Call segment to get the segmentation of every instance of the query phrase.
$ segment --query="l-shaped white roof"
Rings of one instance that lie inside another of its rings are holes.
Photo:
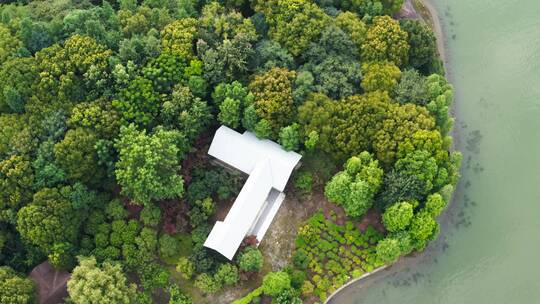
[[[299,154],[283,150],[281,146],[269,140],[261,140],[249,132],[239,133],[225,126],[221,126],[216,133],[208,153],[227,164],[249,175],[247,180],[228,214],[223,222],[217,221],[204,244],[205,247],[212,248],[231,260],[243,240],[263,217],[269,217],[263,221],[270,221],[277,211],[267,214],[263,212],[272,189],[283,191],[292,172],[301,158]]]
[[[272,187],[279,191],[283,191],[293,170],[301,158],[300,154],[290,151],[286,151],[278,144],[272,141],[265,139],[263,140],[259,139],[252,133],[247,131],[241,134],[225,126],[221,126],[217,131],[209,150],[208,154],[249,175],[261,160],[268,159],[270,163],[270,171],[272,175]]]

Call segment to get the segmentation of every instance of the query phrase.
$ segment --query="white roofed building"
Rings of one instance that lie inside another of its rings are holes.
[[[216,158],[227,165],[250,175],[247,180],[226,217],[223,221],[217,221],[204,244],[205,247],[213,249],[229,259],[232,260],[237,250],[246,236],[255,235],[260,243],[264,236],[285,197],[283,192],[291,174],[297,165],[301,157],[298,153],[285,151],[281,146],[272,141],[259,139],[253,134],[247,131],[241,134],[225,126],[221,126],[216,132],[210,147],[208,154]]]

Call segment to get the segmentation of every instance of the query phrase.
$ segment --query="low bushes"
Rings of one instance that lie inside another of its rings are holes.
[[[383,265],[376,253],[376,245],[383,236],[370,226],[363,234],[350,220],[343,225],[338,225],[333,219],[335,215],[327,218],[322,212],[317,212],[300,228],[296,241],[296,249],[293,255],[293,264],[296,269],[307,271],[307,278],[299,288],[304,297],[316,297],[324,301],[328,295],[352,278],[358,277],[367,272],[370,272]]]

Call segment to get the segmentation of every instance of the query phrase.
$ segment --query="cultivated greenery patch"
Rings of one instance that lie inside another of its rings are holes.
[[[343,225],[336,224],[332,218],[336,218],[336,214],[331,214],[329,218],[325,217],[321,211],[312,216],[300,229],[296,241],[296,250],[293,256],[293,263],[296,268],[307,272],[307,278],[302,284],[301,290],[303,295],[307,297],[314,296],[324,301],[326,297],[349,280],[370,272],[383,264],[377,257],[375,246],[383,236],[370,226],[363,234],[350,220]]]

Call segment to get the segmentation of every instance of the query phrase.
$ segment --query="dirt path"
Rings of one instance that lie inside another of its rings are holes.
[[[261,278],[268,272],[280,270],[290,262],[295,246],[295,239],[299,226],[306,220],[313,215],[316,210],[321,207],[327,202],[319,188],[309,199],[298,199],[290,190],[286,191],[287,195],[284,201],[259,247],[264,255],[264,265],[260,275],[252,281],[235,286],[224,290],[217,294],[207,298],[207,303],[218,304],[229,304],[233,301],[243,296],[261,284]]]
[[[417,12],[413,5],[412,0],[406,0],[403,5],[400,11],[394,15],[395,20],[396,19],[422,19],[421,15]]]
[[[446,56],[444,42],[444,37],[440,20],[437,12],[430,0],[419,0],[424,6],[427,10],[429,14],[429,18],[431,19],[432,30],[433,30],[437,40],[437,46],[438,52],[442,61],[446,64]],[[410,0],[406,0],[409,2]]]
[[[400,11],[394,15],[394,19],[421,19],[425,21],[432,29],[436,37],[437,43],[437,49],[441,59],[446,63],[446,57],[444,45],[444,38],[440,21],[438,14],[430,0],[405,0],[405,1]]]

